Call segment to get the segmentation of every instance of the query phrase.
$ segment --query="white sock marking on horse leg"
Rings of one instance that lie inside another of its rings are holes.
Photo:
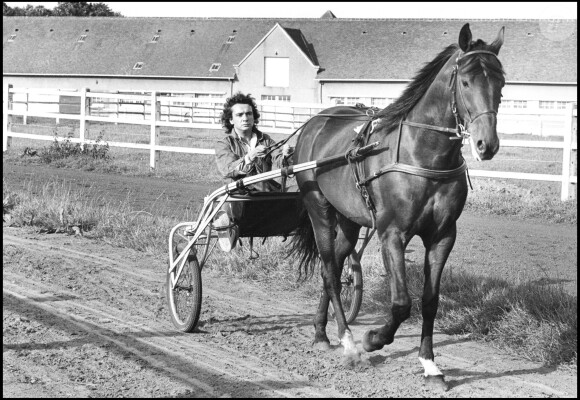
[[[344,354],[351,354],[358,353],[358,351],[354,342],[353,336],[351,332],[350,331],[346,331],[343,337],[340,341],[344,349]]]
[[[433,360],[427,360],[420,357],[419,358],[419,359],[423,366],[424,370],[424,376],[432,376],[443,375]]]

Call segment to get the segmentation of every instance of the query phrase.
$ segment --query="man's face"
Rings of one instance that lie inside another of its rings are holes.
[[[237,132],[241,134],[251,132],[254,124],[253,112],[251,106],[247,104],[235,104],[232,108],[232,117],[230,120],[230,122],[234,127]]]

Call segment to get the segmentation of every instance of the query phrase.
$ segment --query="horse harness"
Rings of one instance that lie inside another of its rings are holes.
[[[467,127],[482,115],[489,114],[497,115],[497,111],[489,110],[478,113],[472,118],[457,80],[460,59],[470,55],[479,54],[490,54],[497,57],[495,53],[485,50],[474,50],[458,56],[450,78],[449,84],[452,94],[451,107],[456,123],[456,128],[450,128],[407,121],[405,116],[399,124],[395,162],[388,164],[369,176],[365,175],[364,161],[366,156],[357,155],[357,150],[364,146],[377,146],[379,142],[369,143],[370,138],[379,119],[376,113],[379,109],[375,107],[368,108],[357,102],[356,108],[366,108],[367,121],[360,127],[356,129],[357,135],[352,139],[353,145],[345,152],[345,157],[352,171],[355,184],[361,195],[370,213],[372,222],[372,229],[376,229],[376,209],[367,187],[370,182],[384,174],[391,172],[399,172],[438,180],[454,178],[465,173],[468,181],[471,186],[467,165],[463,156],[461,165],[455,169],[447,170],[432,170],[399,162],[399,150],[403,125],[445,133],[452,133],[456,135],[449,138],[451,140],[471,139]],[[467,124],[462,124],[457,109],[457,91],[468,116]],[[307,124],[310,120],[305,123],[286,139],[274,145],[270,152],[284,144]],[[319,114],[315,116],[336,117],[344,117],[348,115]],[[361,117],[361,114],[354,114],[353,117]]]
[[[497,115],[497,111],[489,110],[479,113],[472,117],[459,85],[458,91],[457,79],[459,66],[459,60],[467,56],[477,54],[490,54],[497,57],[495,53],[485,50],[475,50],[458,56],[450,78],[449,84],[452,94],[451,107],[456,123],[456,128],[443,127],[407,121],[403,118],[399,124],[395,162],[387,165],[368,177],[365,177],[364,158],[352,156],[360,146],[366,146],[374,129],[373,122],[377,121],[374,113],[378,110],[374,108],[369,108],[365,111],[369,119],[353,139],[354,145],[346,152],[345,156],[352,170],[355,183],[370,213],[372,222],[372,228],[376,228],[376,209],[367,188],[369,182],[388,172],[400,172],[437,180],[457,177],[465,173],[471,188],[471,183],[468,172],[467,165],[464,158],[459,167],[449,170],[433,170],[419,167],[399,162],[399,153],[402,130],[402,125],[446,133],[453,133],[457,136],[450,137],[449,140],[456,140],[471,139],[467,127],[482,115],[489,114]],[[469,118],[466,125],[461,123],[461,119],[457,111],[457,91]],[[359,109],[362,105],[357,104]]]

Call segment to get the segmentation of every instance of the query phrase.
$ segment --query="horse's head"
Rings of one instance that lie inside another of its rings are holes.
[[[501,90],[505,83],[503,68],[497,56],[503,43],[504,33],[504,27],[501,28],[495,41],[489,45],[481,40],[472,41],[472,35],[469,24],[465,24],[460,32],[458,43],[461,51],[457,59],[457,65],[453,71],[452,82],[455,99],[454,104],[458,116],[463,121],[464,127],[471,136],[470,139],[472,154],[477,161],[492,159],[499,149],[499,139],[497,133],[497,114],[501,98]]]

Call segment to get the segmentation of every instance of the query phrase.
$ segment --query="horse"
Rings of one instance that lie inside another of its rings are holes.
[[[456,223],[464,207],[468,191],[467,169],[461,150],[464,140],[470,140],[473,157],[478,161],[492,159],[499,149],[497,130],[497,113],[506,76],[498,55],[503,42],[505,26],[501,28],[491,45],[480,39],[474,41],[468,23],[460,30],[458,42],[445,48],[434,59],[423,66],[394,103],[377,112],[359,107],[335,106],[322,111],[304,126],[297,140],[293,157],[294,165],[338,154],[345,154],[346,163],[295,173],[305,211],[291,243],[290,254],[299,258],[299,272],[312,276],[315,266],[320,264],[323,288],[314,322],[314,347],[323,350],[331,349],[326,332],[329,300],[334,307],[340,343],[343,347],[344,362],[352,365],[363,362],[346,321],[340,298],[342,269],[346,258],[355,248],[361,227],[375,227],[380,242],[383,264],[390,273],[391,305],[387,312],[385,325],[375,330],[367,330],[362,339],[363,349],[368,352],[376,351],[393,342],[398,327],[410,316],[411,300],[406,287],[404,251],[413,236],[419,235],[425,248],[424,283],[422,298],[422,332],[418,357],[424,369],[425,384],[432,388],[448,390],[444,375],[435,363],[432,341],[435,317],[438,307],[441,274],[457,237]],[[373,142],[376,147],[365,157],[349,157],[355,147]]]

